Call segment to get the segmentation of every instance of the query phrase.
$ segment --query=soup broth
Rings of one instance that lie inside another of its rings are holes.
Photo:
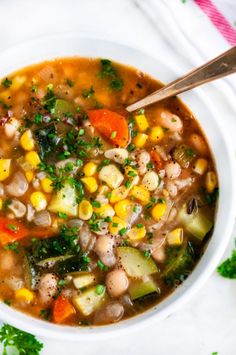
[[[157,304],[175,290],[190,274],[198,261],[212,232],[218,192],[217,177],[212,156],[205,138],[194,116],[178,98],[174,97],[131,114],[126,111],[126,106],[162,87],[159,82],[136,69],[113,62],[107,59],[65,58],[30,66],[2,79],[0,89],[0,299],[7,304],[30,315],[55,323],[77,326],[110,324],[135,315]]]

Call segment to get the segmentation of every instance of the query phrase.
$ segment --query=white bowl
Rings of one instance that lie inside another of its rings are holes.
[[[215,269],[225,249],[230,237],[234,222],[235,215],[236,197],[235,171],[233,150],[225,134],[221,120],[214,108],[214,103],[209,100],[204,93],[204,89],[198,89],[181,96],[197,117],[206,135],[214,156],[219,179],[220,190],[219,203],[214,231],[206,251],[190,276],[178,289],[158,305],[135,317],[116,324],[99,327],[77,327],[59,326],[28,316],[9,307],[2,303],[0,305],[0,314],[1,320],[24,330],[39,335],[64,340],[91,340],[99,338],[105,338],[109,335],[115,335],[149,325],[173,313],[201,287]],[[154,58],[136,49],[120,44],[92,37],[84,37],[76,35],[62,35],[42,38],[16,46],[0,54],[0,79],[16,70],[28,65],[57,57],[77,56],[110,58],[116,61],[136,67],[156,78],[168,83],[179,75],[179,68],[169,67],[159,58]]]

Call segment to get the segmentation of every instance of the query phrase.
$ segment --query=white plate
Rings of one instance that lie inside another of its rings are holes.
[[[191,92],[180,95],[197,117],[207,137],[215,159],[219,179],[220,189],[219,204],[214,232],[206,251],[190,276],[178,289],[158,305],[140,315],[113,325],[98,327],[90,327],[80,328],[54,325],[25,315],[3,304],[0,304],[0,312],[2,320],[26,331],[39,335],[64,340],[91,340],[99,338],[106,338],[111,335],[119,335],[124,332],[132,331],[143,326],[162,319],[174,312],[195,293],[196,293],[215,269],[228,243],[234,222],[236,201],[236,189],[234,181],[235,171],[233,150],[224,132],[224,128],[214,108],[214,103],[209,100],[204,93],[204,89],[199,89]],[[154,58],[135,48],[93,37],[81,37],[77,35],[61,35],[50,37],[42,38],[16,46],[0,54],[0,77],[4,77],[16,70],[28,65],[57,57],[80,56],[109,58],[116,61],[134,66],[162,81],[167,82],[175,78],[180,70],[173,66],[169,67],[158,58]]]

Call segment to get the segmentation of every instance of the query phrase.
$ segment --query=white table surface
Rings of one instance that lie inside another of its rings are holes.
[[[172,316],[137,333],[98,342],[82,343],[74,343],[55,341],[43,338],[45,346],[42,353],[50,355],[78,354],[89,355],[97,354],[108,355],[118,355],[128,353],[132,355],[211,355],[213,351],[217,351],[220,355],[236,355],[236,339],[235,335],[236,323],[236,282],[223,279],[214,273],[199,293],[180,310]],[[81,32],[96,33],[106,37],[132,44],[154,55],[166,56],[167,61],[173,60],[184,68],[189,69],[189,64],[166,43],[161,40],[158,31],[158,27],[146,15],[140,6],[141,0],[30,0],[0,0],[0,51],[19,42],[38,36],[57,33]],[[236,127],[233,119],[227,121],[227,116],[225,119],[230,133],[236,131]],[[233,238],[224,256],[228,255],[233,246]],[[220,95],[213,90],[209,89],[210,95]]]

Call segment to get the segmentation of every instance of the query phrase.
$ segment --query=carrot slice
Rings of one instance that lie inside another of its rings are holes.
[[[152,160],[154,164],[156,169],[159,170],[163,168],[163,161],[161,157],[157,151],[155,150],[151,150],[150,154],[151,156],[151,160]]]
[[[53,321],[56,323],[60,324],[64,322],[74,315],[76,312],[73,306],[67,298],[61,295],[55,300],[53,308]]]
[[[13,220],[2,217],[0,217],[0,246],[3,246],[9,243],[12,243],[16,241],[24,238],[28,236],[30,231],[26,229],[23,224],[17,221],[18,220]]]
[[[93,110],[88,111],[88,116],[91,123],[94,127],[103,137],[107,139],[112,143],[121,147],[127,147],[129,140],[129,130],[128,123],[125,117],[115,112],[111,111],[107,109],[99,109]]]

